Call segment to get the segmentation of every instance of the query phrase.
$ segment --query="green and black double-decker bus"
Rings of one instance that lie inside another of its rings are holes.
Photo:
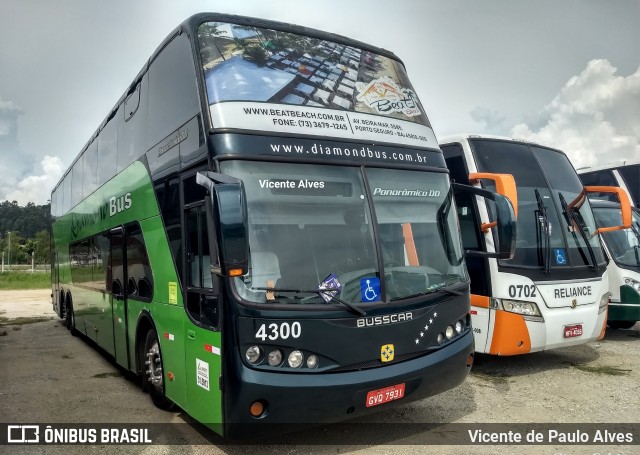
[[[403,64],[390,52],[332,34],[276,22],[217,14],[200,14],[187,19],[161,44],[53,190],[53,307],[74,333],[81,332],[113,357],[120,366],[140,375],[155,404],[166,408],[174,404],[223,436],[241,436],[245,424],[291,423],[314,424],[341,420],[398,403],[421,399],[451,389],[464,381],[472,364],[474,349],[469,316],[469,285],[447,168],[425,113],[407,77]],[[507,199],[485,192],[496,204],[506,255],[512,247],[513,211]],[[253,425],[251,435],[260,433],[260,425]]]

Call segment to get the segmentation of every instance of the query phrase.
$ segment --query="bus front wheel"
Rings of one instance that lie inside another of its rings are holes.
[[[143,358],[144,362],[143,373],[144,388],[148,390],[154,405],[163,410],[168,410],[172,408],[173,404],[165,395],[164,388],[164,376],[162,356],[157,336],[153,329],[147,333],[144,345]]]

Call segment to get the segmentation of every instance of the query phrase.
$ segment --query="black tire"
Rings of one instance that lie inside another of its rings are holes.
[[[638,321],[624,321],[608,320],[607,323],[608,326],[613,329],[629,329],[633,327],[636,323]]]
[[[70,331],[73,336],[77,336],[77,332],[75,322],[75,317],[72,300],[70,296],[65,300],[64,306],[65,304],[65,322],[66,328]]]
[[[141,352],[141,360],[143,384],[143,388],[149,392],[152,401],[156,407],[165,410],[170,410],[175,404],[165,396],[164,385],[165,380],[163,364],[159,341],[155,330],[151,329],[146,335],[143,349]]]

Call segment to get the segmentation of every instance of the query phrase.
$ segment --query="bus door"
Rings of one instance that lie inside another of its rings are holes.
[[[116,362],[120,365],[128,369],[130,367],[127,346],[127,297],[125,277],[127,276],[125,255],[126,251],[125,233],[121,226],[110,231],[109,236],[110,252],[109,257],[107,279],[107,288],[110,292],[112,312],[115,356]]]
[[[196,419],[218,432],[222,433],[222,393],[221,389],[222,347],[221,320],[219,298],[219,277],[211,272],[212,265],[219,267],[217,248],[211,248],[207,225],[207,215],[203,200],[186,206],[184,215],[185,225],[185,247],[186,257],[184,274],[185,278],[184,295],[185,308],[188,316],[185,321],[185,355],[188,389],[189,413]]]

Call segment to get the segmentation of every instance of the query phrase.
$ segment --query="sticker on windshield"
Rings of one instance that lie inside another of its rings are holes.
[[[380,279],[377,277],[368,277],[360,279],[361,299],[364,302],[370,302],[380,300]]]
[[[321,290],[327,289],[331,289],[331,291],[323,292],[319,294],[325,302],[329,303],[333,298],[341,289],[341,285],[336,276],[333,273],[328,276],[320,283],[319,288]]]
[[[564,248],[557,248],[553,249],[553,254],[555,258],[556,264],[561,265],[563,265],[567,263],[566,253]]]

